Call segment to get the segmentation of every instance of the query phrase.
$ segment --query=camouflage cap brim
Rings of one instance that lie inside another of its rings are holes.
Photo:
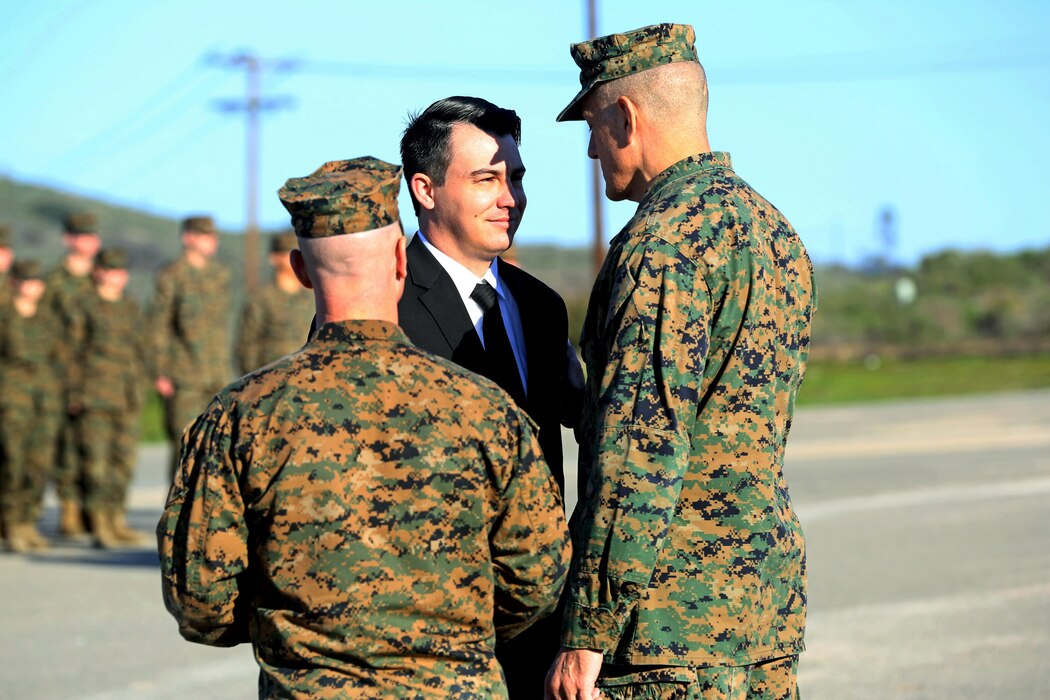
[[[582,101],[596,85],[674,62],[687,61],[698,62],[693,28],[688,25],[661,23],[623,33],[613,34],[572,45],[569,52],[581,70],[580,77],[581,89],[556,118],[558,122],[582,119]]]

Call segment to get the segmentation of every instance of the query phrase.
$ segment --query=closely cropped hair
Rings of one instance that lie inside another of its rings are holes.
[[[457,124],[469,124],[498,137],[512,135],[516,143],[520,145],[521,122],[515,111],[499,107],[481,98],[460,96],[454,96],[435,102],[420,113],[410,116],[408,125],[403,134],[400,145],[401,157],[405,180],[410,183],[416,173],[426,174],[436,185],[442,185],[451,160],[450,139],[453,127]],[[415,213],[419,216],[420,206],[409,186]]]

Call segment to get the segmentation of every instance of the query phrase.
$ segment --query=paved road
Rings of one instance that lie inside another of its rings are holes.
[[[789,447],[787,475],[808,538],[811,612],[806,651],[799,674],[806,700],[879,699],[1007,700],[1050,697],[1050,392],[1042,391],[988,397],[800,410]],[[102,553],[84,543],[68,543],[38,557],[0,556],[0,698],[246,698],[255,696],[256,669],[249,648],[213,649],[184,643],[161,603],[155,552],[149,547]],[[142,449],[132,502],[134,525],[152,531],[164,496],[165,450],[148,445]],[[51,502],[43,529],[54,532],[56,512]]]

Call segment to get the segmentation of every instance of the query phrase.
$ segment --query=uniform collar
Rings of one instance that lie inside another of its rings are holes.
[[[364,340],[374,340],[398,343],[412,344],[399,326],[388,321],[374,320],[347,320],[327,323],[315,332],[312,341],[321,341],[354,342]]]
[[[639,208],[644,207],[650,201],[658,196],[661,191],[671,183],[686,176],[705,171],[724,170],[732,170],[731,155],[727,152],[705,152],[682,159],[664,170],[654,178],[639,204]]]

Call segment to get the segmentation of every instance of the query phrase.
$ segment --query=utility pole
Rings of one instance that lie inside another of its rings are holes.
[[[245,70],[247,81],[247,97],[243,100],[220,100],[215,105],[222,112],[244,112],[247,116],[246,169],[246,224],[244,234],[244,273],[246,290],[249,294],[258,288],[259,246],[258,213],[259,133],[259,112],[273,110],[293,106],[293,99],[287,96],[267,98],[261,97],[261,75],[263,70],[286,71],[294,68],[294,62],[289,60],[275,60],[265,61],[247,51],[229,56],[213,55],[209,57],[211,62],[224,67]]]
[[[598,160],[591,160],[591,179],[593,214],[593,254],[594,276],[596,277],[604,261],[605,251],[603,213],[603,196],[602,179]],[[587,40],[593,39],[598,36],[597,29],[597,0],[587,0]]]

